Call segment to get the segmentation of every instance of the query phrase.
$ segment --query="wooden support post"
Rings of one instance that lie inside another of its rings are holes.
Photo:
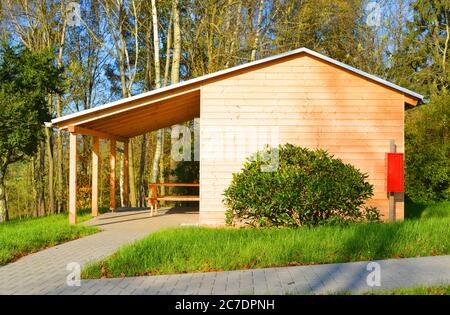
[[[99,189],[100,168],[101,164],[99,145],[99,137],[95,136],[93,138],[92,161],[92,216],[94,217],[98,216],[98,202]]]
[[[150,203],[151,209],[151,216],[153,216],[153,211],[157,209],[157,186],[156,184],[152,184],[150,185],[151,195]]]
[[[124,187],[123,191],[124,195],[124,204],[127,208],[129,205],[129,150],[129,142],[125,140],[124,145],[124,153],[123,157],[124,159],[123,168],[124,166],[123,175]]]
[[[116,178],[116,141],[114,140],[110,140],[110,210],[113,211],[116,207],[116,199],[115,188],[116,182],[115,184]]]
[[[69,165],[69,224],[76,224],[77,222],[77,190],[77,134],[71,132],[69,138],[70,142]]]
[[[396,220],[396,216],[395,199],[395,193],[393,192],[389,192],[389,221],[393,222],[394,221]],[[395,140],[390,140],[390,151],[391,153],[395,153],[396,151],[396,147]]]

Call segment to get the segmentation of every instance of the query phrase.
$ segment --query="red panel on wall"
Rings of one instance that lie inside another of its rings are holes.
[[[387,180],[386,178],[387,188],[387,192],[404,192],[404,153],[386,153],[386,172]]]

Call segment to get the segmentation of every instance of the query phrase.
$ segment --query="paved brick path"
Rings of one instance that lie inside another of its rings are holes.
[[[366,280],[368,275],[367,266],[368,262],[362,262],[308,266],[273,268],[238,271],[202,273],[125,278],[117,279],[84,280],[80,287],[66,287],[48,291],[49,294],[180,294],[215,294],[219,295],[240,294],[291,294],[332,293],[350,291],[354,293],[361,293],[373,290],[385,290],[397,288],[405,288],[426,285],[433,285],[450,284],[450,256],[439,256],[435,257],[428,257],[378,261],[381,268],[381,287],[368,287]]]
[[[82,266],[90,261],[99,259],[111,254],[124,244],[129,243],[150,233],[162,228],[177,226],[184,223],[190,224],[198,222],[198,212],[189,212],[189,209],[181,209],[181,212],[170,212],[150,218],[148,211],[133,211],[110,213],[102,215],[86,224],[97,225],[105,231],[53,247],[24,257],[13,263],[0,267],[0,294],[40,294],[62,289],[66,287],[66,278],[69,273],[66,269],[68,263],[77,262]]]
[[[123,244],[130,242],[160,228],[179,225],[183,223],[194,223],[198,221],[197,213],[170,214],[149,218],[148,213],[141,211],[102,216],[90,223],[102,226],[106,231],[33,254],[0,268],[0,294],[220,294],[289,294],[322,293],[350,291],[357,293],[373,290],[381,290],[429,285],[450,284],[450,256],[427,257],[379,261],[381,268],[381,287],[368,287],[366,280],[369,273],[366,262],[261,269],[238,271],[204,273],[94,280],[83,280],[80,287],[67,287],[66,278],[69,273],[66,269],[66,265],[71,262],[77,262],[83,265],[87,262],[107,256]]]

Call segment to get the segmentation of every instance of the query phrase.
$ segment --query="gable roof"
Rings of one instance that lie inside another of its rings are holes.
[[[211,79],[216,78],[255,66],[260,65],[285,58],[299,54],[304,53],[337,66],[344,69],[395,90],[406,95],[411,97],[416,100],[423,101],[424,96],[373,75],[316,52],[306,48],[300,48],[294,50],[273,56],[233,67],[185,81],[165,87],[143,93],[99,106],[53,119],[48,125],[57,125],[68,120],[107,109],[133,101],[152,96],[156,96],[163,93],[169,92],[176,89],[197,85]]]

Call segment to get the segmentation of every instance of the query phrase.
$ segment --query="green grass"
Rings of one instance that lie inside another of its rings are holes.
[[[409,288],[402,288],[390,290],[376,290],[363,293],[361,295],[450,295],[450,285],[442,284],[444,285],[428,286],[424,286]],[[360,295],[359,293],[355,293],[351,291],[346,291],[342,292],[338,292],[334,294],[339,295],[353,295],[357,294]],[[292,294],[294,293],[289,293]]]
[[[407,219],[415,219],[432,218],[430,217],[439,218],[450,218],[450,201],[446,201],[433,203],[413,203],[412,201],[406,200],[405,217]]]
[[[123,247],[117,252],[104,260],[91,264],[84,269],[82,276],[86,278],[112,277],[179,273],[257,268],[292,265],[331,263],[394,258],[450,254],[450,217],[439,217],[384,224],[354,225],[344,227],[334,226],[312,228],[284,229],[266,229],[198,228],[179,228],[160,231],[130,245]]]
[[[446,285],[442,286],[437,286],[427,287],[425,286],[421,287],[401,289],[397,289],[389,291],[374,291],[367,294],[374,295],[450,295],[450,287],[449,285],[445,286]]]
[[[40,250],[49,247],[90,234],[97,232],[99,228],[80,225],[70,225],[68,222],[68,214],[58,214],[38,218],[18,219],[0,224],[0,265],[4,265],[17,259],[23,256]],[[89,219],[90,215],[88,211],[80,211],[77,218],[80,222]]]

